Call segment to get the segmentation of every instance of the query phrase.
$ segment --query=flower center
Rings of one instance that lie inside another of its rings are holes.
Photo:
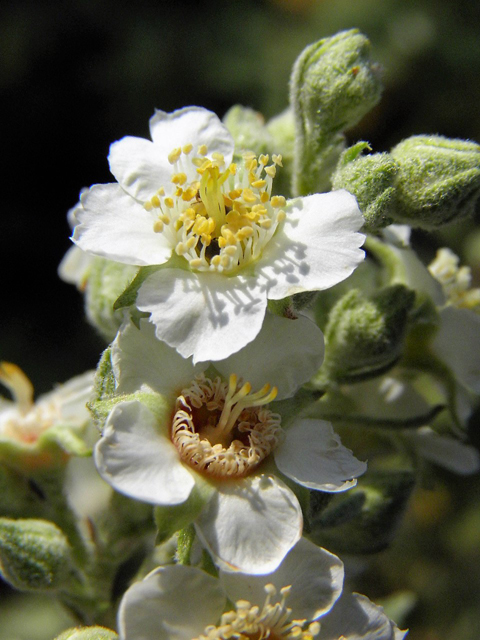
[[[277,394],[277,389],[267,384],[256,393],[250,393],[252,386],[248,383],[239,385],[235,374],[231,375],[227,384],[218,377],[213,381],[202,374],[196,378],[188,389],[182,390],[181,395],[177,398],[172,426],[172,440],[179,452],[182,459],[196,470],[218,478],[237,477],[246,476],[265,459],[276,446],[282,433],[280,416],[272,412],[264,406],[273,400]]]
[[[442,285],[443,291],[448,300],[449,304],[461,308],[467,308],[477,310],[480,306],[480,288],[471,288],[471,269],[467,266],[459,266],[459,259],[449,248],[442,248],[437,251],[436,257],[428,267],[430,274]]]
[[[9,390],[13,396],[14,406],[10,409],[3,412],[0,419],[0,432],[5,436],[15,440],[30,443],[35,442],[42,433],[51,426],[59,416],[58,408],[52,403],[34,404],[33,399],[33,387],[29,379],[19,367],[12,363],[2,362],[0,366],[0,380]]]
[[[270,603],[277,593],[273,584],[266,584],[265,589],[267,595],[263,608],[252,606],[250,602],[245,600],[236,601],[235,609],[222,615],[218,626],[208,626],[196,640],[228,640],[232,638],[236,640],[262,640],[268,638],[272,640],[311,640],[320,632],[320,626],[318,622],[307,624],[307,620],[291,620],[291,609],[286,606],[286,601],[290,592],[291,587],[285,587],[280,590],[281,600],[274,604]]]
[[[185,258],[192,270],[221,272],[232,274],[258,259],[279,225],[286,217],[284,209],[287,200],[282,196],[271,196],[272,184],[278,166],[282,166],[280,155],[273,155],[269,166],[269,155],[256,156],[252,153],[244,153],[242,165],[232,163],[227,167],[221,154],[213,153],[211,159],[207,158],[208,148],[203,144],[198,150],[198,155],[192,155],[192,144],[171,151],[168,158],[173,167],[171,182],[173,186],[161,187],[153,197],[143,205],[155,215],[153,230],[166,236],[173,246],[176,254]],[[190,182],[186,176],[194,174],[196,178]]]

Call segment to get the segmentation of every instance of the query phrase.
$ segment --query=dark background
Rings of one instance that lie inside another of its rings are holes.
[[[2,4],[0,11],[0,127],[1,153],[0,190],[2,290],[0,358],[18,363],[31,378],[39,392],[95,365],[103,343],[83,318],[83,303],[75,288],[60,281],[55,271],[70,242],[65,212],[76,203],[81,187],[111,180],[106,159],[110,143],[126,135],[148,136],[148,120],[155,107],[168,111],[194,103],[215,110],[221,116],[235,103],[247,104],[270,117],[287,107],[289,70],[303,46],[344,28],[358,27],[371,38],[375,58],[384,65],[386,90],[382,102],[350,136],[369,140],[376,151],[387,149],[404,137],[416,133],[437,133],[480,140],[479,5],[468,1],[348,0],[279,0],[187,3],[108,0],[76,0],[68,3],[21,0]]]

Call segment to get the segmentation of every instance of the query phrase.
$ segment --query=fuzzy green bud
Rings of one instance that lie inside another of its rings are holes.
[[[3,578],[15,588],[24,591],[38,591],[55,590],[64,586],[70,581],[74,573],[74,567],[71,555],[71,550],[67,539],[61,530],[54,524],[43,520],[25,519],[14,520],[6,518],[0,518],[0,572]]]
[[[349,383],[369,378],[387,370],[392,367],[401,355],[409,313],[414,304],[415,294],[402,285],[394,285],[383,289],[370,298],[366,298],[359,290],[353,289],[343,296],[331,310],[325,334],[326,344],[326,353],[324,362],[319,372],[312,382],[315,386],[323,387],[332,381],[340,383]]]
[[[330,186],[330,177],[345,146],[343,132],[358,123],[379,100],[382,88],[378,66],[370,61],[370,41],[355,29],[341,32],[332,37],[321,40],[309,46],[301,53],[294,66],[291,79],[291,104],[295,115],[297,145],[295,151],[294,184],[294,194],[299,195],[328,190]]]
[[[339,189],[344,188],[354,195],[365,219],[364,229],[370,231],[387,226],[393,222],[392,215],[395,210],[395,189],[394,184],[398,169],[398,165],[389,153],[378,153],[364,156],[360,156],[361,152],[369,147],[366,142],[360,142],[345,151],[342,155],[332,178],[332,189]]]
[[[242,151],[249,150],[257,154],[266,153],[271,149],[271,141],[270,136],[265,126],[264,116],[250,108],[244,107],[240,105],[235,105],[224,115],[223,122],[231,134],[234,140],[236,152],[240,155]]]
[[[397,218],[414,226],[430,229],[471,216],[479,210],[478,200],[480,196],[480,145],[473,142],[456,139],[450,139],[440,136],[412,136],[391,149],[391,154],[400,166],[396,181]]]

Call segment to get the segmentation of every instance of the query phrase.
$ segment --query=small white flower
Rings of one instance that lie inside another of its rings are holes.
[[[128,136],[113,144],[109,156],[110,168],[118,183],[94,186],[82,196],[82,210],[76,213],[78,221],[72,240],[84,250],[116,261],[140,266],[165,265],[147,278],[139,290],[136,303],[138,309],[150,313],[157,337],[176,349],[185,357],[193,356],[194,361],[222,360],[252,341],[260,331],[268,300],[279,300],[300,292],[326,289],[345,279],[363,259],[363,235],[358,232],[364,222],[354,197],[344,190],[286,201],[284,197],[272,195],[272,184],[282,157],[245,153],[240,164],[232,163],[234,145],[232,137],[214,113],[198,107],[188,107],[169,114],[158,110],[150,121],[152,141]]]
[[[160,567],[128,589],[121,601],[118,617],[120,640],[206,640],[226,640],[232,637],[242,640],[254,637],[270,637],[279,640],[311,640],[319,631],[318,619],[327,614],[341,593],[344,575],[342,562],[335,556],[302,538],[287,555],[277,570],[267,576],[255,576],[220,572],[219,578],[215,578],[194,567],[175,565]],[[228,604],[227,599],[235,605]]]
[[[356,640],[401,640],[406,636],[384,613],[382,608],[371,603],[364,595],[341,593],[343,580],[343,565],[337,557],[302,538],[289,553],[276,571],[266,576],[258,576],[220,572],[219,580],[195,567],[180,565],[163,566],[153,571],[142,581],[134,584],[126,592],[119,607],[118,624],[121,640],[216,640],[263,638],[282,640]]]
[[[159,420],[142,402],[129,400],[118,403],[107,419],[102,437],[94,450],[97,468],[104,479],[119,491],[137,499],[163,506],[179,505],[187,500],[195,486],[211,488],[208,501],[195,521],[197,533],[221,568],[263,574],[274,570],[302,534],[302,512],[295,494],[280,478],[277,470],[304,487],[331,492],[343,491],[355,485],[355,478],[366,470],[366,464],[357,460],[343,445],[328,422],[296,418],[283,430],[282,416],[266,405],[273,400],[288,398],[317,371],[324,356],[320,330],[308,319],[289,320],[267,314],[266,321],[255,341],[227,360],[215,363],[216,372],[206,363],[194,365],[191,359],[183,359],[171,348],[156,339],[150,322],[142,321],[139,330],[130,323],[121,329],[112,347],[112,358],[118,394],[152,390],[165,398],[164,417]]]

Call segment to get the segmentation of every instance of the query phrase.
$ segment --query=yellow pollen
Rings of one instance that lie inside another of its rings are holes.
[[[261,196],[260,197],[260,201],[263,203],[265,203],[269,201],[269,196],[268,192],[262,192]]]
[[[282,155],[278,154],[279,155],[272,154],[272,161],[277,165],[283,167],[282,160]]]
[[[271,205],[275,208],[280,207],[284,207],[286,203],[285,197],[281,196],[273,196],[271,199]]]
[[[181,148],[176,148],[172,150],[168,156],[168,160],[171,165],[175,164],[178,160],[181,154]]]
[[[267,154],[261,154],[258,159],[260,164],[264,165],[268,164],[269,159],[269,155]]]
[[[251,183],[251,186],[257,189],[260,189],[266,186],[266,181],[262,179],[258,179],[260,180],[255,180],[255,181]]]
[[[208,149],[206,145],[205,144],[198,146],[198,154],[204,156],[206,156],[208,152]]]
[[[177,173],[172,176],[171,182],[174,184],[183,185],[187,181],[187,177],[185,173]]]
[[[151,202],[152,206],[156,208],[159,208],[161,205],[159,197],[156,195],[152,197]]]
[[[257,197],[250,189],[246,188],[247,189],[243,189],[243,198],[246,203],[252,203],[257,202]]]
[[[272,165],[265,167],[264,171],[265,171],[266,174],[272,178],[274,178],[276,175],[276,167]]]
[[[154,222],[153,229],[155,233],[159,233],[163,232],[164,228],[164,224],[161,220],[157,220]]]
[[[186,155],[187,155],[192,151],[193,147],[194,146],[190,143],[186,145],[182,148],[183,153]]]
[[[173,208],[174,206],[174,202],[172,198],[170,197],[166,197],[164,200],[164,204],[169,208]]]

